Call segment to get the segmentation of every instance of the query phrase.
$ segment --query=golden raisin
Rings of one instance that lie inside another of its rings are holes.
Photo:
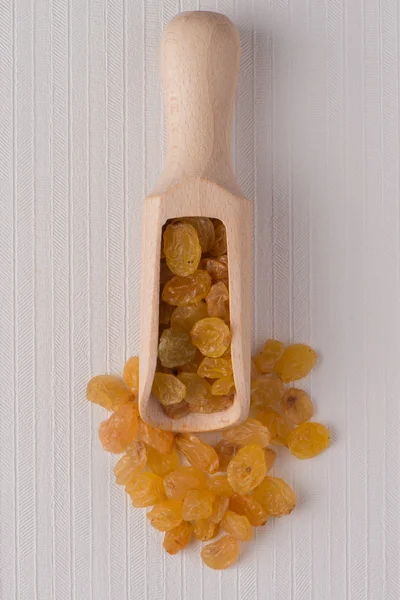
[[[188,461],[192,466],[208,473],[213,473],[218,470],[219,463],[217,454],[214,448],[208,445],[201,440],[194,434],[179,434],[175,440],[177,445]]]
[[[270,440],[269,430],[260,422],[255,419],[250,418],[244,422],[227,430],[223,431],[223,437],[230,442],[239,446],[244,446],[250,444],[255,444],[262,447],[267,446]]]
[[[176,306],[183,306],[197,303],[206,298],[211,288],[211,277],[206,271],[198,270],[191,275],[186,277],[178,276],[177,275],[171,278],[165,285],[162,292],[162,299],[169,304]]]
[[[186,386],[174,375],[155,372],[152,388],[152,392],[164,406],[167,406],[180,403],[186,397]]]
[[[268,519],[268,515],[260,503],[250,495],[243,496],[235,493],[230,499],[229,504],[229,508],[237,514],[246,516],[251,525],[256,527],[264,525]]]
[[[197,374],[201,377],[212,379],[217,379],[228,376],[233,374],[232,366],[232,362],[230,358],[213,358],[205,357],[202,361],[198,369]]]
[[[210,275],[213,283],[217,283],[221,281],[227,286],[228,284],[228,263],[226,255],[221,257],[218,259],[209,257],[201,259],[199,267],[207,271]]]
[[[126,491],[130,496],[134,507],[144,507],[153,505],[165,498],[165,493],[162,478],[150,472],[144,472],[136,475],[134,479],[125,487]]]
[[[218,455],[220,468],[221,470],[226,471],[229,463],[232,458],[236,453],[238,449],[236,445],[231,443],[224,439],[220,439],[215,448]]]
[[[174,449],[170,454],[162,454],[153,448],[148,446],[147,455],[147,460],[148,466],[154,474],[155,473],[161,477],[165,477],[169,473],[175,470],[179,467],[179,458],[177,453]]]
[[[191,336],[192,342],[200,351],[203,355],[215,358],[221,357],[230,345],[231,341],[231,333],[229,327],[221,319],[214,317],[208,317],[197,322],[191,331]]]
[[[197,268],[199,264],[201,256],[201,248],[196,229],[189,223],[184,223],[178,222],[176,223],[171,223],[166,227],[163,237],[163,248],[167,264],[170,270],[175,274],[181,276],[191,275]]]
[[[215,241],[213,247],[209,251],[212,256],[216,257],[220,257],[225,254],[226,254],[227,250],[227,245],[226,230],[225,225],[221,222],[215,224]]]
[[[291,388],[287,390],[282,398],[280,403],[282,411],[291,422],[298,425],[307,421],[312,418],[314,411],[313,404],[309,395],[305,391],[295,388]]]
[[[233,374],[220,378],[215,380],[212,385],[211,389],[213,396],[224,396],[229,395],[235,392],[235,384]]]
[[[172,452],[174,444],[174,435],[171,431],[166,431],[150,426],[139,418],[139,436],[141,441],[154,448],[159,452],[163,454],[168,454]]]
[[[250,541],[254,536],[253,529],[247,517],[246,516],[237,514],[231,510],[227,510],[224,515],[221,521],[221,527],[229,534],[236,539],[243,542]]]
[[[192,534],[193,527],[191,523],[184,521],[182,521],[179,525],[170,530],[165,533],[163,544],[164,549],[171,555],[175,555],[189,544]]]
[[[211,515],[209,518],[212,522],[216,523],[220,523],[225,513],[228,508],[229,503],[229,499],[224,496],[216,496],[213,502]]]
[[[132,402],[121,407],[106,420],[101,423],[99,429],[99,437],[104,449],[109,452],[114,453],[122,453],[135,438],[138,430],[138,424],[136,408]]]
[[[182,365],[193,359],[196,351],[188,334],[184,332],[178,332],[169,328],[162,332],[159,343],[158,354],[161,363],[164,367],[173,368]]]
[[[282,356],[275,364],[274,368],[275,372],[282,381],[287,382],[301,379],[307,376],[316,364],[317,360],[317,354],[310,346],[303,344],[293,344],[286,347]]]
[[[190,413],[190,405],[185,401],[180,402],[180,403],[163,407],[164,411],[170,419],[178,419],[182,418],[186,416]]]
[[[218,534],[219,528],[219,524],[212,522],[209,517],[208,519],[200,519],[195,522],[193,532],[196,538],[202,541],[208,541],[214,538]]]
[[[240,494],[247,494],[261,483],[266,474],[266,470],[265,455],[263,449],[258,446],[252,444],[241,448],[231,460],[228,466],[227,471],[228,480],[234,491]]]
[[[226,286],[223,282],[219,282],[213,285],[212,285],[211,289],[206,298],[207,308],[209,317],[216,317],[220,318],[229,324],[230,317],[229,306],[229,294],[228,290]]]
[[[182,372],[178,374],[178,378],[186,388],[186,395],[185,400],[190,406],[195,408],[203,406],[209,403],[211,399],[211,386],[206,380],[193,373]]]
[[[328,429],[324,425],[313,422],[311,423],[304,423],[293,429],[288,438],[287,439],[287,445],[291,453],[299,459],[304,459],[311,458],[319,454],[329,447],[330,443],[330,434]]]
[[[147,514],[146,516],[149,520],[151,525],[156,529],[163,532],[168,531],[178,526],[182,520],[182,502],[175,500],[167,499],[157,503]]]
[[[265,343],[261,351],[256,355],[255,360],[255,364],[257,369],[260,373],[267,374],[272,373],[276,361],[280,359],[284,351],[284,344],[277,340],[272,339],[268,339]]]
[[[264,448],[265,458],[266,462],[267,472],[271,471],[270,470],[273,466],[275,462],[277,455],[276,451],[271,448]]]
[[[189,490],[199,489],[203,489],[207,487],[207,476],[200,470],[190,466],[181,466],[164,477],[164,487],[168,498],[179,500],[183,500]]]
[[[260,485],[253,491],[253,496],[262,506],[267,513],[272,516],[280,516],[289,514],[292,511],[296,504],[296,497],[294,492],[292,489],[283,479],[267,475]]]
[[[281,381],[275,377],[267,376],[260,376],[252,379],[251,384],[251,406],[254,408],[262,408],[276,405],[280,400],[284,392],[284,387]]]
[[[234,492],[228,480],[227,475],[221,475],[215,475],[208,479],[208,489],[214,494],[220,496],[224,496],[228,497],[228,498],[234,494]]]
[[[171,328],[175,331],[181,331],[189,334],[196,322],[208,316],[207,307],[206,303],[202,301],[197,303],[186,306],[177,306],[173,311],[171,318]]]
[[[111,375],[99,375],[92,378],[87,385],[86,396],[87,399],[92,402],[100,405],[108,410],[115,410],[128,403],[133,401],[134,396],[131,390],[127,388],[123,381],[119,378]]]
[[[137,397],[139,389],[139,356],[132,356],[124,365],[123,375],[123,379],[127,387],[134,393],[135,397]]]
[[[144,461],[137,462],[130,454],[126,454],[119,459],[114,468],[114,472],[116,479],[116,483],[119,485],[128,485],[129,483],[136,475],[138,473],[144,469],[146,462],[146,455],[144,452]],[[144,445],[143,447],[145,452]]]
[[[238,541],[231,536],[227,535],[203,547],[201,554],[202,561],[209,567],[216,570],[219,570],[227,568],[235,563],[239,557],[240,545]]]
[[[210,517],[212,513],[212,507],[214,499],[214,495],[207,490],[194,489],[187,492],[187,493],[183,501],[182,512],[184,520],[189,521],[195,521],[199,519],[205,519]]]
[[[270,433],[270,443],[280,445],[286,445],[287,439],[292,428],[284,417],[272,409],[266,409],[257,413],[256,417],[262,424],[266,426]]]
[[[190,223],[196,230],[201,247],[202,252],[205,253],[214,245],[215,239],[215,234],[214,227],[212,222],[209,218],[205,217],[185,217],[174,220],[186,223]]]

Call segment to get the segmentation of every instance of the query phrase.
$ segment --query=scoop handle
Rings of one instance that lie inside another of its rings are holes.
[[[233,173],[230,152],[232,117],[240,63],[240,44],[238,31],[227,16],[214,12],[194,11],[179,14],[165,27],[161,43],[161,64],[167,135],[167,149],[164,170],[157,184],[157,193],[162,193],[170,186],[189,177],[200,177],[214,181],[233,192],[238,194],[238,187]]]

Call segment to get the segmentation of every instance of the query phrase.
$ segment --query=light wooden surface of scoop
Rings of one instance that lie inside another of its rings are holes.
[[[239,35],[233,23],[223,14],[199,11],[179,14],[166,26],[161,43],[161,59],[167,131],[167,149],[164,169],[152,193],[144,200],[143,215],[139,410],[142,418],[151,425],[174,431],[207,431],[227,427],[247,417],[250,395],[252,248],[252,204],[242,195],[233,173],[230,154],[230,138],[234,100],[239,69],[240,53]],[[160,258],[162,227],[168,219],[184,216],[202,216],[220,219],[226,225],[227,234],[232,342],[231,352],[236,392],[233,405],[226,410],[211,414],[192,413],[178,420],[172,420],[164,412],[159,402],[150,392],[156,367],[159,336]]]

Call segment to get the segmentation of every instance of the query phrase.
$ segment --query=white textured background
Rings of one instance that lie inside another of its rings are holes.
[[[221,574],[202,569],[197,551],[188,551],[176,558],[163,555],[159,534],[146,526],[143,512],[131,510],[112,476],[112,462],[101,449],[95,431],[104,414],[84,401],[84,386],[93,373],[120,371],[126,356],[138,351],[141,201],[161,170],[164,138],[158,67],[158,47],[161,28],[176,12],[199,8],[197,0],[0,0],[0,245],[0,459],[0,600],[255,600],[400,600],[400,433],[399,68],[399,18],[396,0],[222,0],[200,6],[227,13],[240,27],[243,53],[234,129],[235,165],[244,192],[255,201],[255,344],[272,334],[285,340],[311,341],[323,357],[309,384],[318,408],[317,417],[332,426],[335,440],[330,451],[312,461],[281,460],[276,470],[295,484],[301,502],[291,517],[269,523],[253,544],[246,545],[239,565]]]

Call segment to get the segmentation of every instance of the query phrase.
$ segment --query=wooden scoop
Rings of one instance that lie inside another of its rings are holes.
[[[161,57],[167,132],[167,152],[163,171],[152,193],[144,200],[143,216],[139,408],[141,417],[149,424],[166,430],[199,432],[224,428],[246,418],[249,410],[250,387],[252,248],[252,204],[242,195],[233,173],[230,155],[230,137],[234,100],[239,68],[240,46],[238,31],[230,20],[222,14],[198,11],[179,14],[166,26],[161,43]],[[178,420],[172,420],[164,412],[158,400],[151,393],[153,379],[156,368],[159,334],[160,258],[162,227],[168,219],[185,216],[200,216],[220,219],[226,225],[228,254],[232,342],[231,351],[236,392],[233,406],[223,411],[211,414],[192,413]]]

